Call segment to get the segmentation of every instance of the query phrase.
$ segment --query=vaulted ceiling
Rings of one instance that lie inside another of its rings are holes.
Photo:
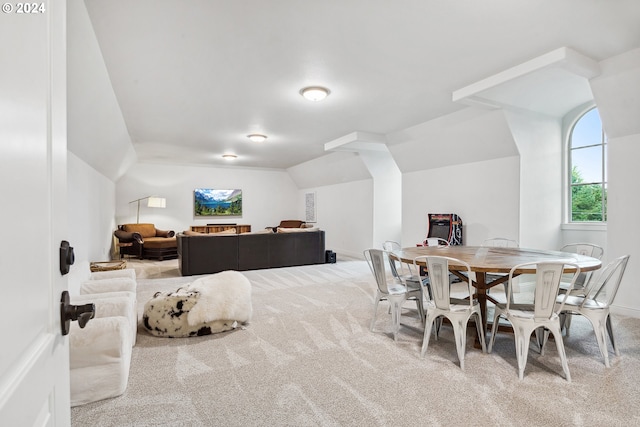
[[[386,135],[466,108],[465,104],[451,100],[453,92],[564,46],[597,62],[640,46],[640,2],[636,0],[495,0],[489,1],[467,0],[335,0],[319,1],[297,0],[85,0],[86,9],[128,134],[139,161],[206,164],[211,165],[226,164],[221,154],[232,153],[238,156],[233,165],[285,169],[325,154],[324,144],[355,131]],[[301,97],[298,90],[311,84],[328,87],[332,94],[322,102],[309,102]],[[253,132],[269,136],[264,143],[253,143],[246,137]]]

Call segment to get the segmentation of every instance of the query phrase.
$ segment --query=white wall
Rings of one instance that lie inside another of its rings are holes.
[[[298,193],[298,189],[285,170],[269,170],[138,163],[116,182],[116,210],[115,215],[117,224],[135,223],[137,203],[128,203],[136,199],[152,195],[166,198],[166,209],[150,208],[141,202],[140,223],[154,223],[157,228],[179,232],[187,229],[192,225],[201,225],[211,223],[226,223],[249,224],[254,231],[277,225],[283,219],[300,219],[300,210],[305,198]],[[243,193],[243,217],[208,217],[203,219],[194,217],[194,199],[193,192],[195,188],[230,189],[241,189]]]
[[[87,279],[90,273],[89,266],[90,261],[106,261],[111,259],[111,254],[113,235],[115,228],[115,184],[71,152],[67,152],[68,239],[75,252],[75,264],[71,267],[69,275],[69,291],[72,295],[78,294],[81,282]]]
[[[326,249],[335,251],[339,258],[342,254],[350,257],[363,258],[362,252],[366,249],[373,247],[380,247],[382,242],[373,242],[373,180],[369,179],[339,184],[329,185],[304,189],[299,192],[299,198],[303,198],[306,192],[316,192],[317,220],[317,225],[326,232],[325,237]],[[304,210],[301,206],[298,217],[304,218]]]
[[[637,278],[640,273],[640,230],[635,223],[640,207],[640,200],[637,196],[640,179],[640,168],[637,163],[640,155],[640,80],[640,48],[601,62],[601,75],[591,80],[592,89],[608,139],[608,195],[607,256],[609,260],[630,253],[630,260],[618,294],[614,304],[616,311],[640,318],[640,288],[637,284]]]
[[[532,113],[504,111],[520,154],[520,186],[519,190],[520,206],[520,246],[525,247],[547,249],[559,249],[562,241],[561,225],[562,221],[563,188],[562,183],[563,172],[562,155],[561,119]]]
[[[457,213],[463,221],[463,237],[465,245],[480,245],[484,239],[492,237],[501,237],[517,239],[519,228],[519,184],[520,166],[518,157],[508,157],[492,160],[407,173],[403,177],[403,219],[402,246],[413,246],[425,239],[428,227],[427,220],[427,213]]]
[[[67,14],[67,109],[68,131],[68,149],[114,182],[135,162],[136,155],[107,71],[84,1],[68,1]]]

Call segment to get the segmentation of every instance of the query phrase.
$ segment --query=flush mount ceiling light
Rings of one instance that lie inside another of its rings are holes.
[[[223,154],[222,157],[223,158],[226,160],[230,160],[228,161],[235,160],[237,157],[237,155],[233,154]]]
[[[317,86],[313,86],[311,87],[307,87],[300,90],[300,94],[305,98],[311,101],[317,102],[322,100],[327,97],[330,93],[329,89],[323,87]]]
[[[257,143],[264,142],[267,138],[267,136],[262,134],[251,134],[246,136],[252,141]]]

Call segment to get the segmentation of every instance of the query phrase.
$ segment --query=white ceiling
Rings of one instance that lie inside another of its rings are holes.
[[[140,161],[209,164],[228,164],[220,156],[227,152],[239,155],[233,165],[285,169],[325,154],[323,145],[356,131],[384,135],[460,110],[466,106],[452,101],[453,92],[566,45],[596,62],[640,46],[640,0],[400,0],[187,0],[85,0],[104,62],[134,148]],[[331,89],[331,96],[319,103],[308,102],[299,95],[300,88],[310,85],[322,85]],[[268,134],[268,141],[257,145],[246,138],[251,132]]]

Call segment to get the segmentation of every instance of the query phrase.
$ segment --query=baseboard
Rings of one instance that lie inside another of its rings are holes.
[[[640,310],[636,308],[627,307],[618,305],[617,304],[613,304],[610,308],[610,312],[615,315],[615,314],[636,318],[640,318]]]
[[[355,252],[349,251],[332,249],[336,252],[338,260],[343,260],[347,259],[356,260],[364,260],[364,257],[362,253]]]

